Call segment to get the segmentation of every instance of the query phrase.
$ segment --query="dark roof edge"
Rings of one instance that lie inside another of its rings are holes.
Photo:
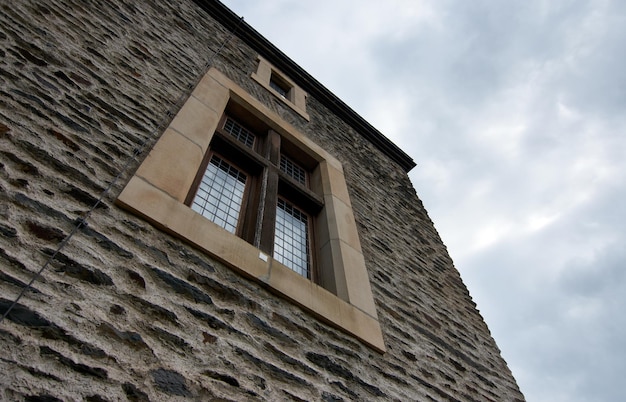
[[[193,0],[197,4],[230,31],[236,30],[236,36],[242,40],[302,87],[306,91],[317,99],[329,109],[336,114],[398,164],[407,172],[411,170],[416,165],[413,159],[331,92],[253,28],[218,0]]]

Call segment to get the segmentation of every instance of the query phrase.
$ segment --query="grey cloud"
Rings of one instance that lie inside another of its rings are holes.
[[[605,401],[623,400],[626,393],[623,388],[613,386],[620,382],[626,365],[624,354],[626,347],[626,316],[622,313],[626,301],[626,235],[613,225],[612,221],[623,222],[626,215],[623,209],[613,214],[614,208],[606,208],[609,204],[626,195],[626,188],[621,188],[576,211],[575,215],[522,242],[518,239],[505,241],[481,254],[476,255],[467,262],[466,269],[475,272],[469,285],[503,350],[505,358],[514,362],[525,362],[518,379],[527,396],[537,400],[588,401],[592,400]],[[593,239],[607,236],[606,244],[596,245]],[[566,250],[570,250],[560,264],[555,256],[563,256]],[[555,255],[550,254],[546,245],[554,249]]]
[[[400,132],[385,132],[419,163],[410,175],[462,275],[529,401],[607,401],[626,400],[621,378],[626,371],[626,277],[626,232],[623,227],[626,220],[626,94],[626,2],[615,0],[568,0],[503,2],[498,0],[426,0],[433,17],[416,20],[414,27],[399,34],[392,28],[373,33],[356,19],[359,13],[350,14],[349,26],[322,13],[298,17],[292,1],[279,2],[289,15],[289,47],[283,50],[296,61],[308,60],[304,67],[370,121],[367,111],[384,109],[399,122]],[[252,17],[243,7],[257,7],[258,14],[273,6],[266,22],[253,20],[254,28],[271,30],[279,41],[286,37],[278,24],[281,8],[275,5],[255,6],[241,0],[234,11]],[[486,226],[500,223],[515,226],[492,244],[476,250],[468,248]],[[560,214],[555,221],[533,232],[524,228],[525,218],[546,212]],[[407,112],[404,117],[384,102],[397,94]],[[519,137],[506,137],[507,124],[521,126]],[[395,12],[393,4],[369,6],[383,13]],[[317,29],[296,39],[298,26]],[[334,45],[347,34],[340,51]],[[516,152],[506,153],[509,144]],[[485,137],[483,130],[495,131]]]
[[[399,39],[392,37],[382,37],[370,45],[370,59],[375,60],[379,75],[398,86],[404,86],[419,107],[425,109],[425,114],[435,115],[443,113],[445,107],[473,108],[487,102],[503,88],[533,80],[539,72],[551,81],[542,83],[544,96],[552,103],[560,99],[579,110],[623,110],[626,105],[626,59],[622,56],[626,50],[622,39],[626,34],[626,24],[615,23],[624,17],[626,7],[612,2],[607,14],[594,11],[595,2],[583,0],[563,2],[503,2],[493,1],[438,3],[439,14],[445,17],[436,25],[418,25],[412,33]]]
[[[626,187],[619,194],[612,194],[601,202],[596,203],[593,207],[582,211],[577,218],[579,223],[571,228],[590,238],[598,237],[603,235],[607,238],[606,245],[602,246],[589,258],[576,258],[569,262],[559,281],[561,287],[560,291],[573,296],[578,295],[589,298],[603,298],[606,303],[605,309],[613,310],[612,313],[618,314],[615,319],[624,318],[622,323],[626,324],[626,315],[620,313],[626,303],[626,235],[618,231],[619,229],[613,226],[618,222],[626,222],[626,208],[614,208],[615,199],[622,199],[626,194]],[[623,330],[626,344],[626,325]]]

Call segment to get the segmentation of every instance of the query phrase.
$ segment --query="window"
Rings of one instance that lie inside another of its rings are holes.
[[[300,166],[284,155],[281,155],[280,162],[280,169],[291,177],[295,180],[304,185],[307,185],[306,178],[306,171]]]
[[[242,143],[248,147],[252,148],[254,143],[255,135],[249,130],[231,118],[227,117],[224,126],[224,130],[229,133],[235,138]]]
[[[244,173],[217,155],[213,154],[203,175],[202,179],[192,203],[192,208],[199,213],[218,225],[232,233],[235,233],[237,228],[240,214],[243,204],[243,198],[247,176]]]
[[[256,281],[325,322],[353,336],[378,352],[384,353],[385,347],[341,163],[213,67],[205,75],[118,197],[116,204],[149,221],[158,228],[182,239],[249,279]]]
[[[317,164],[313,159],[304,157],[304,165],[296,162],[284,153],[295,148],[263,122],[246,112],[241,106],[230,103],[212,139],[206,158],[190,191],[187,201],[191,208],[219,226],[240,237],[306,278],[318,280],[311,268],[314,264],[312,248],[314,233],[313,217],[323,208],[323,199],[307,187],[307,170],[304,166],[314,169]],[[248,168],[237,168],[232,161]],[[238,113],[242,117],[232,117]]]
[[[275,90],[281,97],[289,100],[288,95],[290,91],[290,86],[275,73],[272,73],[269,84],[271,88]]]
[[[284,74],[272,65],[263,57],[259,56],[257,70],[251,74],[251,78],[264,87],[286,105],[295,111],[308,121],[310,118],[306,110],[306,99],[307,95],[302,88],[297,85]]]

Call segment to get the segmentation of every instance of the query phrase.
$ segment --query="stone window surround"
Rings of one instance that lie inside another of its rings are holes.
[[[260,56],[257,56],[258,64],[257,71],[251,74],[251,78],[265,88],[278,99],[295,111],[308,121],[310,121],[310,117],[306,111],[306,99],[307,95],[305,91],[297,85],[283,73],[270,64],[267,60]],[[287,94],[287,98],[284,97],[269,84],[273,76],[278,78],[281,81],[287,84],[290,88]]]
[[[217,70],[211,67],[118,197],[116,204],[139,215],[156,226],[194,245],[241,274],[263,283],[276,293],[290,300],[320,319],[355,337],[378,352],[385,353],[385,347],[359,239],[341,163]],[[311,187],[323,195],[325,207],[319,214],[315,222],[319,232],[319,257],[323,265],[332,267],[332,272],[322,275],[319,285],[298,274],[240,238],[228,232],[194,211],[184,202],[222,115],[229,101],[243,106],[265,122],[281,135],[317,161],[319,165],[311,175]]]

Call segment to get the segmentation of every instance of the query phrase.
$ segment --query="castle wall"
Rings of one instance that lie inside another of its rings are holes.
[[[88,2],[65,0],[42,2],[20,0],[0,6],[0,309],[3,313],[68,234],[75,233],[0,326],[0,394],[4,400],[36,400],[36,395],[56,400],[90,401],[196,399],[253,400],[524,400],[520,391],[404,170],[311,95],[307,100],[308,121],[249,78],[257,64],[257,52],[235,37],[190,0],[177,2]],[[114,204],[116,198],[148,152],[133,157],[134,151],[152,146],[177,111],[176,103],[208,69],[207,62],[342,162],[387,352],[381,354],[274,293],[262,284],[246,279],[214,259]],[[83,225],[77,229],[77,219],[90,209],[111,182],[112,186]],[[225,43],[218,56],[211,57]]]

